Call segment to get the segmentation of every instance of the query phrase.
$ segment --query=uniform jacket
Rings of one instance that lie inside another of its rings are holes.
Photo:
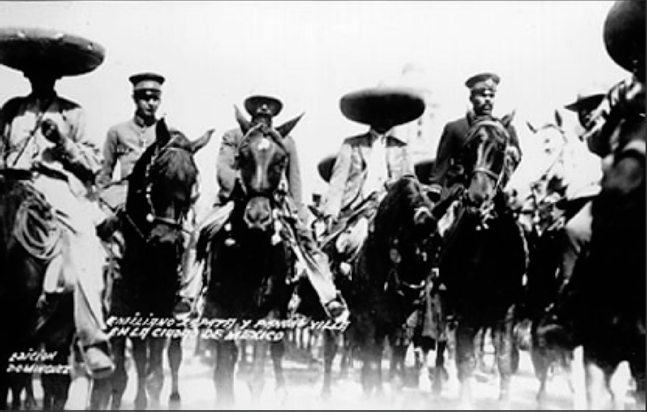
[[[438,185],[444,188],[448,188],[454,183],[456,178],[462,173],[461,167],[458,163],[460,156],[461,150],[466,142],[467,133],[475,120],[474,112],[469,112],[465,117],[447,123],[444,128],[439,143],[437,154],[429,180],[431,185]],[[511,138],[511,144],[520,151],[519,143],[516,131],[511,124],[508,128]]]
[[[99,186],[104,186],[111,182],[113,174],[117,161],[120,163],[120,175],[122,179],[129,176],[135,164],[144,152],[156,139],[155,130],[156,122],[148,126],[144,125],[143,121],[136,117],[113,126],[108,130],[105,142],[103,148],[103,159],[102,168],[97,178],[97,182]]]
[[[350,210],[363,200],[363,186],[367,177],[367,165],[370,159],[371,147],[375,138],[370,132],[360,135],[346,138],[342,144],[334,165],[328,190],[323,199],[322,210],[326,216],[339,217],[340,213]],[[386,150],[388,174],[388,181],[392,182],[407,174],[414,175],[413,166],[408,151],[407,143],[392,135],[387,135]]]

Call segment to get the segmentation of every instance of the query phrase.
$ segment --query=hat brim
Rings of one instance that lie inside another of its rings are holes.
[[[328,155],[318,163],[318,171],[320,176],[325,182],[329,183],[332,176],[332,172],[336,161],[336,155]]]
[[[416,176],[421,183],[426,184],[430,183],[428,180],[430,176],[432,169],[433,169],[435,160],[431,159],[427,159],[417,162],[414,166],[414,171]]]
[[[251,116],[255,115],[258,107],[264,103],[268,105],[272,116],[278,115],[281,111],[283,106],[282,102],[278,99],[270,96],[260,95],[255,95],[247,98],[244,103],[244,106],[246,110]]]
[[[596,107],[600,104],[604,97],[604,94],[597,94],[595,95],[588,96],[585,98],[579,99],[574,102],[564,106],[565,109],[576,112],[582,108],[592,108],[592,109]]]
[[[620,66],[629,71],[640,70],[645,71],[645,0],[621,0],[615,2],[609,11],[604,24],[604,31],[603,35],[606,49],[610,57]]]
[[[100,45],[82,37],[53,30],[33,28],[2,28],[0,32],[0,63],[9,67],[26,73],[46,70],[58,76],[72,76],[87,73],[97,68],[103,61],[105,57],[105,49]]]
[[[422,115],[425,109],[425,104],[423,99],[413,91],[401,88],[372,88],[357,91],[344,95],[340,102],[340,107],[344,116],[353,121],[373,126],[379,124],[385,124],[389,126],[394,126],[410,122],[416,119]]]

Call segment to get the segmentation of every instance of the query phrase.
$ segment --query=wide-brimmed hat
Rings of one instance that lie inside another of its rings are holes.
[[[631,72],[637,71],[641,73],[645,71],[645,38],[646,34],[645,17],[645,0],[617,0],[609,11],[605,20],[603,36],[607,52],[616,63],[625,69]]]
[[[329,183],[332,176],[332,172],[336,161],[336,154],[329,154],[319,162],[317,167],[320,176],[325,182]]]
[[[35,72],[48,72],[58,77],[79,75],[95,70],[105,59],[105,49],[97,43],[79,36],[55,30],[36,28],[0,28],[0,63],[14,69],[19,70],[27,74]]]
[[[363,89],[346,94],[340,99],[340,108],[345,117],[356,122],[373,126],[380,124],[387,125],[391,127],[413,121],[422,115],[425,109],[425,103],[422,97],[411,89],[398,87],[376,87]]]
[[[283,104],[278,98],[267,95],[256,94],[246,98],[244,104],[245,110],[252,116],[256,115],[257,108],[264,104],[268,106],[271,116],[273,117],[279,114],[283,108]]]
[[[564,106],[567,109],[576,112],[582,108],[589,108],[593,109],[599,105],[609,89],[597,83],[595,84],[591,84],[580,90],[575,101],[569,104]]]

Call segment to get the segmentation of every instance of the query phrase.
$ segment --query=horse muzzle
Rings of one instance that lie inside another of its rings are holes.
[[[269,198],[258,196],[250,199],[247,203],[243,216],[244,221],[248,228],[249,229],[265,232],[269,231],[272,227],[273,220],[271,203]]]

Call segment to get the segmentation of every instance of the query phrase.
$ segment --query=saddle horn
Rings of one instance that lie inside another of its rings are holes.
[[[291,120],[290,120],[279,126],[276,129],[282,137],[286,137],[292,130],[304,115],[305,111],[298,116]]]

